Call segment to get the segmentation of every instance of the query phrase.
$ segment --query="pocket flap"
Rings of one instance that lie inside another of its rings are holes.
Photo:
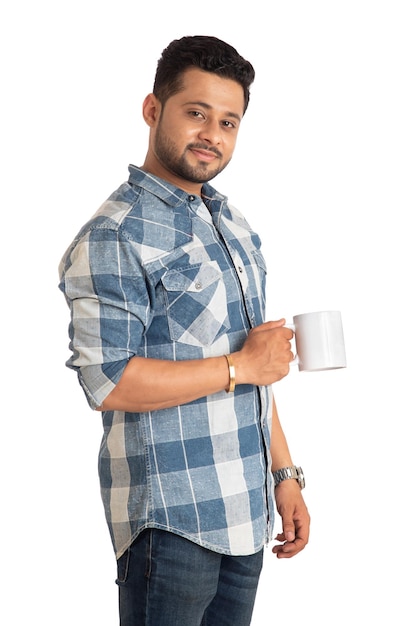
[[[170,270],[163,276],[161,280],[164,286],[167,291],[182,291],[197,292],[202,290],[221,278],[221,273],[219,269],[210,263],[206,263],[177,270]]]

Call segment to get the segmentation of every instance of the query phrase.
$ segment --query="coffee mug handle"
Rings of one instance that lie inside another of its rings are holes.
[[[295,345],[294,357],[293,359],[290,363],[290,365],[297,365],[299,362],[299,358],[296,349],[296,343]],[[288,328],[293,331],[294,335],[293,340],[295,340],[295,325],[286,323],[284,327]]]

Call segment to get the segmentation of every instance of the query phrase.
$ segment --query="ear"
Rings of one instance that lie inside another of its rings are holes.
[[[143,104],[143,117],[148,126],[153,127],[157,123],[160,113],[161,109],[161,105],[159,101],[153,93],[149,93],[146,97]]]

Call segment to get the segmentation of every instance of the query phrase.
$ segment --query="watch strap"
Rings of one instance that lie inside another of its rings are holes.
[[[285,480],[290,479],[296,479],[298,482],[301,489],[305,488],[305,480],[302,468],[295,466],[291,466],[277,469],[272,473],[274,481],[274,485],[276,486]]]

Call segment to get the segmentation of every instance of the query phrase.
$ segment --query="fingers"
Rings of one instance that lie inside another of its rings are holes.
[[[262,324],[257,327],[253,328],[251,332],[269,332],[273,333],[276,331],[280,331],[280,336],[288,340],[292,339],[294,333],[292,329],[285,326],[286,321],[283,317],[282,319],[276,321],[272,321],[266,322]]]
[[[306,544],[303,540],[295,539],[295,541],[291,542],[282,543],[273,547],[272,551],[278,559],[285,558],[291,558],[303,550]]]
[[[280,380],[289,373],[289,364],[294,358],[290,342],[293,336],[293,330],[284,326],[286,320],[282,318],[278,320],[266,322],[256,327],[251,329],[240,351],[233,354],[235,364],[237,384],[269,385]]]
[[[278,534],[275,539],[281,543],[273,547],[272,551],[276,554],[277,558],[290,558],[297,554],[304,549],[309,540],[310,516],[305,503],[298,487],[295,481],[284,481],[275,490],[277,508],[282,520],[282,532]]]
[[[284,327],[286,323],[286,319],[282,318],[281,319],[268,321],[261,324],[252,329],[252,332],[256,332],[272,330],[276,328]]]
[[[273,547],[272,551],[276,554],[277,558],[291,558],[303,550],[308,543],[309,535],[308,525],[302,525],[298,528],[294,524],[287,523],[283,532],[278,534],[275,539],[281,543]]]
[[[273,342],[274,343],[286,341],[290,341],[294,335],[292,329],[285,326],[285,320],[283,319],[276,321],[269,321],[251,329],[248,338],[262,342],[261,345],[265,342],[269,343]]]

